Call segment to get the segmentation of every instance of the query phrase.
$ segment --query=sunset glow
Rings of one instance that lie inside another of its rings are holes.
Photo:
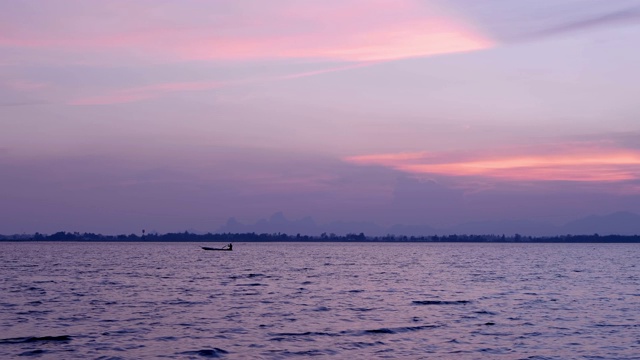
[[[640,151],[604,150],[596,154],[590,151],[583,153],[556,154],[540,156],[530,155],[517,156],[478,158],[468,158],[460,161],[447,161],[447,154],[434,155],[427,157],[422,153],[410,153],[371,155],[348,157],[345,161],[361,165],[374,165],[388,167],[404,172],[414,174],[434,174],[448,176],[463,176],[467,177],[476,176],[515,181],[602,181],[607,182],[640,179]]]
[[[98,55],[110,52],[120,57],[141,60],[153,54],[153,62],[199,60],[245,61],[291,58],[336,60],[354,62],[397,59],[480,50],[494,46],[495,42],[467,26],[459,19],[451,18],[426,3],[414,0],[391,1],[379,0],[348,0],[300,5],[276,0],[266,13],[248,13],[236,24],[222,23],[219,30],[214,23],[213,27],[189,26],[187,22],[181,26],[167,26],[162,15],[143,28],[130,23],[120,29],[99,25],[103,20],[101,14],[88,9],[87,18],[95,17],[96,27],[90,32],[77,31],[73,26],[40,32],[17,25],[9,26],[0,39],[0,46],[29,49],[56,50],[72,54],[83,53],[83,59],[88,54]],[[134,12],[145,12],[145,8],[131,2],[123,6]],[[162,6],[169,10],[179,5],[169,3]],[[128,17],[118,14],[123,22],[129,21]],[[114,11],[118,6],[112,6],[108,12]]]

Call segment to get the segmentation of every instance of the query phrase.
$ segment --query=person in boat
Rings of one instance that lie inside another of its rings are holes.
[[[232,250],[232,243],[229,243],[227,246],[228,250]]]

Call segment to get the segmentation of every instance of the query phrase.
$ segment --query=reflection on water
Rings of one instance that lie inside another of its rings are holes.
[[[81,243],[0,243],[0,359],[22,355],[53,359],[116,358],[253,358],[276,359],[313,356],[354,359],[443,357],[448,358],[636,358],[640,352],[640,285],[638,263],[640,247],[633,244],[422,244],[235,243],[234,252],[210,252],[199,249],[202,244]]]

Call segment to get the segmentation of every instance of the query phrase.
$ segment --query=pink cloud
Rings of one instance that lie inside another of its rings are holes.
[[[18,79],[16,80],[10,80],[5,82],[6,86],[14,90],[19,91],[25,92],[39,90],[45,88],[49,86],[49,84],[42,82],[31,81],[31,80]]]
[[[64,27],[49,18],[36,27],[28,27],[18,23],[5,24],[6,31],[0,38],[0,46],[37,49],[55,52],[76,53],[115,54],[124,58],[142,58],[148,61],[209,60],[312,59],[326,59],[356,62],[398,59],[479,50],[493,46],[493,41],[459,20],[446,15],[426,2],[413,0],[342,0],[307,2],[272,1],[267,4],[255,2],[253,7],[243,7],[231,1],[194,3],[169,3],[156,6],[136,6],[130,2],[103,4],[93,3],[82,17],[71,10],[66,11]]]
[[[115,90],[102,95],[77,98],[69,102],[69,105],[104,105],[111,104],[130,103],[159,97],[168,93],[211,90],[223,87],[262,82],[286,80],[313,76],[356,68],[374,65],[378,62],[367,62],[323,69],[319,70],[266,77],[261,77],[228,81],[183,82],[171,83],[166,83],[137,87]]]
[[[426,9],[425,4],[413,1],[353,1],[329,2],[298,5],[276,9],[279,13],[272,15],[277,22],[257,21],[242,31],[231,31],[227,37],[216,36],[205,38],[191,39],[175,49],[182,59],[211,59],[236,60],[298,58],[326,59],[357,62],[387,60],[480,50],[493,47],[493,41],[453,18],[442,15],[431,9]]]
[[[129,103],[158,97],[164,94],[173,92],[196,91],[208,90],[218,88],[226,84],[222,82],[180,82],[178,83],[166,83],[130,88],[118,90],[102,95],[79,98],[71,101],[69,105],[100,105],[124,103]]]
[[[283,80],[300,78],[313,76],[342,71],[370,66],[381,63],[380,61],[371,61],[367,62],[364,62],[342,66],[305,72],[289,74],[271,78],[273,80]]]
[[[511,150],[511,154],[499,155],[474,154],[460,157],[447,154],[408,153],[355,156],[343,159],[347,162],[360,165],[369,165],[389,167],[409,174],[427,174],[460,177],[484,178],[507,181],[564,181],[587,182],[615,182],[640,179],[640,151],[636,150],[611,148],[599,149],[580,148],[571,150],[558,148],[556,152],[541,154],[519,154]]]

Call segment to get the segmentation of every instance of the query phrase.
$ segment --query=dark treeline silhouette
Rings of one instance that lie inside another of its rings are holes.
[[[282,233],[263,234],[251,233],[216,233],[198,234],[186,232],[159,234],[145,234],[141,236],[135,234],[123,235],[106,235],[90,233],[66,232],[59,232],[49,235],[37,233],[29,235],[0,235],[0,241],[67,241],[90,242],[222,242],[226,243],[231,242],[467,242],[550,243],[640,243],[640,235],[566,235],[543,237],[522,236],[518,234],[512,236],[498,235],[479,235],[407,236],[391,235],[370,237],[362,233],[341,235],[323,233],[318,236],[298,235],[290,235]]]

